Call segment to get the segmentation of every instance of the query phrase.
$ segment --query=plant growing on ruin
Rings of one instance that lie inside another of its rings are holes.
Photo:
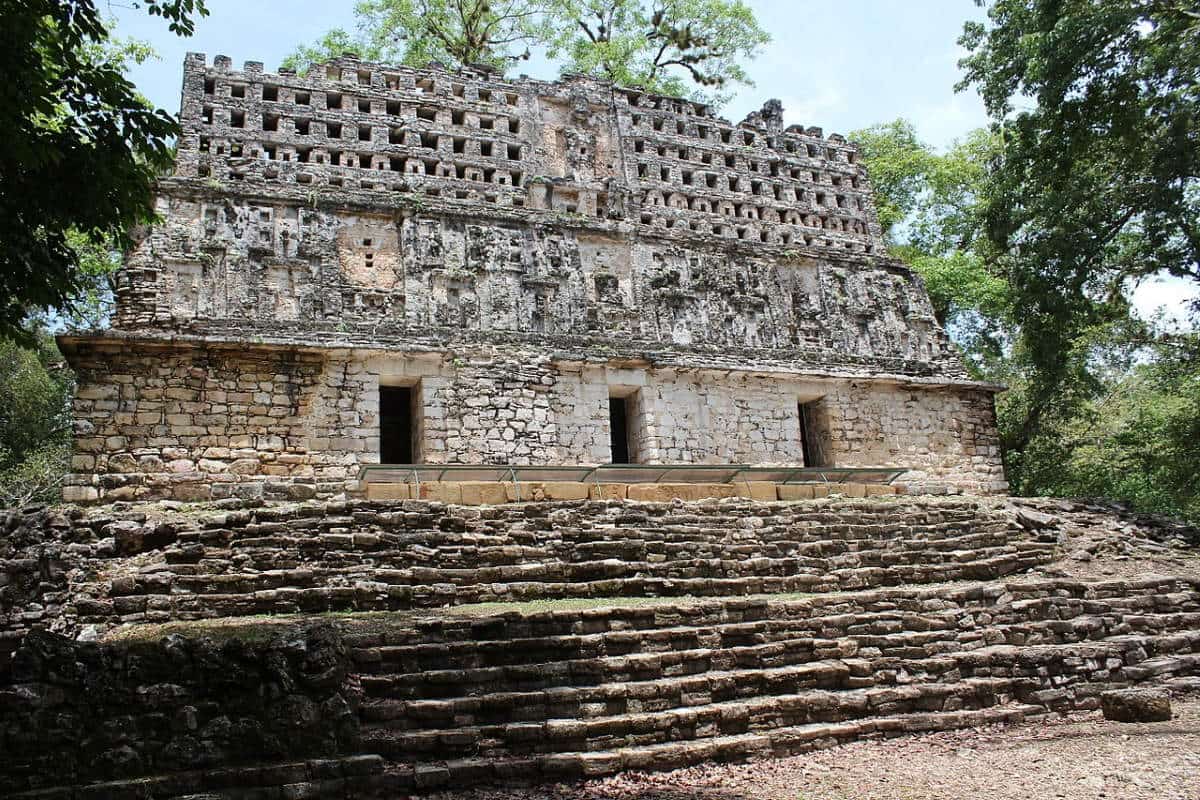
[[[726,97],[723,91],[732,84],[752,85],[743,63],[771,39],[759,25],[751,9],[741,0],[550,0],[547,13],[551,29],[549,56],[564,60],[564,71],[594,75],[624,86],[639,87],[655,93],[685,96],[718,104]]]
[[[77,236],[92,246],[123,241],[129,228],[153,218],[152,185],[157,174],[171,165],[171,141],[179,127],[169,113],[151,108],[123,74],[126,61],[146,59],[150,51],[134,43],[111,47],[107,26],[92,0],[33,0],[5,6],[5,46],[0,49],[0,68],[6,77],[0,93],[0,125],[6,134],[0,139],[0,334],[31,339],[21,325],[32,308],[68,310],[87,289],[89,277],[82,269]],[[139,4],[150,13],[166,19],[173,33],[190,35],[196,17],[206,13],[203,0],[146,0]]]
[[[528,58],[530,45],[544,38],[541,27],[542,0],[363,0],[355,6],[356,30],[334,29],[316,43],[299,47],[283,61],[283,66],[304,72],[311,63],[321,63],[350,51],[367,60],[423,67],[432,62],[439,62],[451,67],[484,66],[502,71],[514,61]]]

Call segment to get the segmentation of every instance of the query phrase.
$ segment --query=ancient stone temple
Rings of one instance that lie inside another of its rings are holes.
[[[371,464],[731,464],[900,468],[909,491],[1004,492],[990,385],[972,382],[936,320],[920,278],[886,255],[864,168],[852,143],[814,127],[784,126],[777,101],[735,125],[692,102],[622,89],[584,78],[508,81],[489,73],[388,67],[345,57],[297,74],[193,54],[186,58],[177,169],[158,185],[160,223],[141,232],[120,276],[113,329],[60,340],[79,378],[76,449],[67,500],[167,497],[182,499],[334,496],[361,491],[360,467]]]

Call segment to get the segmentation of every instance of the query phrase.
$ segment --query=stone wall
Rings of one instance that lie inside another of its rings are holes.
[[[151,230],[131,255],[120,279],[119,327],[227,331],[278,333],[280,322],[301,332],[337,334],[362,326],[409,341],[438,332],[449,345],[470,332],[524,334],[532,341],[566,336],[625,355],[650,347],[693,349],[697,357],[738,347],[760,357],[802,358],[809,365],[867,363],[903,372],[936,366],[957,376],[956,357],[935,321],[919,277],[898,265],[873,262],[857,265],[795,250],[774,253],[713,250],[561,225],[424,214],[414,216],[368,215],[308,207],[297,201],[261,201],[190,195],[164,195],[160,204],[165,223]]]
[[[483,73],[391,68],[344,59],[313,67],[306,76],[264,73],[256,62],[237,72],[223,56],[210,65],[193,53],[185,65],[181,139],[176,173],[160,184],[161,224],[143,233],[119,280],[117,327],[276,332],[278,323],[321,334],[388,331],[408,342],[435,329],[452,338],[465,331],[582,336],[588,345],[628,351],[633,343],[724,351],[732,346],[791,359],[962,377],[962,367],[935,321],[922,283],[909,269],[884,256],[866,174],[853,145],[814,128],[784,127],[777,103],[736,126],[689,102],[623,90],[589,80],[504,82]]]
[[[77,643],[47,632],[29,633],[11,661],[0,659],[0,750],[4,753],[0,790],[7,798],[22,790],[100,784],[92,796],[114,798],[183,794],[187,788],[206,789],[262,783],[305,783],[310,777],[302,758],[317,756],[331,759],[358,751],[359,728],[356,712],[360,694],[348,679],[349,656],[339,635],[331,628],[312,627],[272,641],[249,638],[219,641],[183,637],[105,645]],[[176,772],[176,781],[149,795],[119,781]],[[341,763],[330,759],[321,778],[347,789]],[[274,779],[263,780],[263,767],[277,767]],[[226,772],[224,785],[213,773]],[[102,784],[116,781],[107,793]]]
[[[914,491],[992,493],[1005,490],[990,393],[947,387],[841,379],[563,362],[537,350],[478,350],[405,356],[375,351],[166,344],[138,351],[89,339],[70,350],[81,384],[75,403],[76,451],[66,496],[75,501],[168,497],[187,500],[230,497],[304,498],[359,491],[359,467],[380,462],[379,386],[404,385],[415,387],[416,461],[434,463],[539,465],[601,464],[611,461],[608,398],[615,394],[632,395],[635,461],[645,463],[793,465],[804,462],[798,403],[815,402],[818,424],[810,430],[825,467],[907,467],[900,480]]]
[[[1053,712],[1098,708],[1101,691],[1200,672],[1200,587],[1190,579],[1155,578],[1092,584],[1055,580],[906,588],[807,598],[678,599],[633,606],[511,608],[501,613],[345,616],[323,627],[304,621],[180,625],[99,644],[74,643],[50,634],[30,633],[10,663],[0,662],[1,789],[8,797],[47,800],[92,796],[118,799],[208,797],[247,800],[252,797],[371,798],[492,782],[531,782],[800,753],[853,740],[1018,721]]]

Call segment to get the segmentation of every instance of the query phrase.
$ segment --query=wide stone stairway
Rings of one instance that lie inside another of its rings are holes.
[[[790,753],[865,736],[978,725],[1061,709],[1096,707],[1101,689],[1158,675],[1186,674],[1200,667],[1200,583],[1164,579],[1088,586],[1064,581],[954,585],[940,589],[867,591],[803,599],[756,599],[490,616],[478,619],[433,622],[376,633],[347,635],[363,689],[363,749],[383,755],[396,783],[422,788],[506,779],[574,777],[637,769],[664,769],[704,760]]]
[[[136,622],[301,612],[397,610],[477,603],[566,598],[694,596],[722,597],[769,593],[818,592],[1006,576],[1049,561],[1053,545],[1024,536],[1005,515],[965,499],[933,503],[907,500],[806,503],[761,503],[727,500],[685,504],[636,504],[608,501],[468,508],[411,502],[390,507],[363,503],[304,508],[261,508],[220,514],[185,528],[163,532],[161,523],[132,523],[116,529],[118,548],[134,552],[157,542],[135,570],[88,590],[99,603],[80,608],[81,623]]]
[[[1016,721],[1063,710],[1095,708],[1104,689],[1148,682],[1185,684],[1200,676],[1200,580],[1189,574],[1109,581],[1054,577],[1065,529],[1035,515],[1032,525],[999,500],[891,498],[784,503],[731,500],[684,503],[590,501],[465,508],[417,501],[246,507],[119,507],[107,512],[10,515],[4,523],[0,619],[12,652],[0,659],[0,744],[8,762],[0,770],[0,794],[19,797],[379,798],[492,782],[553,780],[801,752],[861,738]],[[88,642],[35,631],[48,627]]]

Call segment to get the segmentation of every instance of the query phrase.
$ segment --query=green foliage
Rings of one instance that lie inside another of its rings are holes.
[[[1193,4],[1182,0],[996,0],[989,9],[990,25],[969,23],[960,42],[968,49],[963,86],[978,87],[1004,145],[992,174],[984,215],[986,233],[1026,315],[1032,358],[1049,374],[1063,368],[1065,344],[1078,332],[1122,314],[1120,296],[1130,278],[1164,272],[1200,281],[1200,19]]]
[[[904,119],[853,132],[872,180],[876,206],[893,254],[912,267],[924,278],[938,321],[949,328],[979,377],[987,377],[984,364],[999,357],[1012,313],[1010,292],[1005,279],[989,268],[980,234],[981,196],[986,191],[987,165],[997,146],[996,140],[983,131],[975,131],[942,154],[920,140],[913,125]]]
[[[405,63],[403,51],[385,50],[362,37],[353,34],[342,28],[336,28],[329,31],[316,42],[297,46],[281,63],[281,68],[294,70],[301,75],[307,74],[309,66],[323,63],[347,53],[354,53],[364,60],[376,62],[392,61],[398,63]]]
[[[128,43],[110,46],[107,29],[92,0],[28,0],[5,6],[3,45],[0,49],[0,70],[6,78],[0,88],[0,243],[0,336],[26,336],[20,326],[31,309],[69,310],[88,282],[80,267],[78,240],[94,244],[123,240],[128,229],[153,217],[152,183],[157,172],[171,164],[170,141],[179,131],[171,115],[149,107],[122,73],[127,61],[147,57],[144,47]],[[202,0],[149,1],[142,4],[150,14],[165,17],[173,31],[185,35],[191,31],[194,17],[206,13]]]
[[[1015,255],[998,252],[984,229],[1000,153],[1000,139],[985,131],[974,132],[941,154],[922,142],[910,123],[900,120],[853,133],[867,165],[892,253],[923,275],[937,315],[962,350],[975,377],[1009,386],[996,405],[1008,479],[1017,493],[1102,496],[1130,501],[1138,509],[1200,518],[1200,335],[1165,332],[1162,326],[1132,317],[1124,290],[1088,303],[1104,307],[1061,337],[1054,368],[1044,368],[1036,335],[1007,268]]]
[[[34,334],[35,346],[28,347],[8,339],[0,339],[0,507],[36,501],[55,500],[62,475],[66,472],[70,446],[70,400],[74,387],[73,375],[66,366],[51,337],[44,330]]]
[[[1026,493],[1108,497],[1128,501],[1140,510],[1167,513],[1200,523],[1200,424],[1200,338],[1193,335],[1168,337],[1142,351],[1144,361],[1101,379],[1101,389],[1078,403],[1074,414],[1055,414],[1011,461],[1010,466]],[[1004,406],[1011,412],[1021,412],[1014,402]],[[1017,398],[1025,396],[1018,386]]]
[[[701,101],[721,102],[720,90],[733,83],[751,84],[742,62],[770,39],[743,0],[511,0],[501,3],[490,0],[363,0],[355,6],[356,30],[334,29],[316,43],[301,46],[285,59],[283,66],[301,71],[350,51],[367,60],[422,66],[434,60],[451,67],[484,64],[502,71],[514,61],[528,58],[530,46],[546,46],[549,58],[562,61],[565,71],[587,74],[658,93],[690,96]]]
[[[604,78],[623,86],[640,87],[655,93],[685,96],[719,105],[727,98],[719,91],[731,84],[753,85],[741,61],[752,57],[771,38],[758,23],[751,9],[741,0],[553,0],[548,5],[547,17],[550,23],[549,56],[564,59],[564,70]]]
[[[301,46],[284,60],[283,66],[301,71],[350,51],[367,60],[423,67],[433,60],[454,67],[466,65],[486,65],[503,72],[512,61],[529,58],[528,44],[545,37],[541,27],[541,0],[530,0],[363,0],[355,6],[356,32],[352,34],[343,29],[333,29],[315,44]]]
[[[979,211],[985,244],[976,248],[1007,283],[1014,309],[1008,371],[1012,388],[999,407],[1010,478],[1018,490],[1030,493],[1092,493],[1127,499],[1147,509],[1195,515],[1200,457],[1195,443],[1200,414],[1196,399],[1196,334],[1169,333],[1130,317],[1129,288],[1141,277],[1165,273],[1200,281],[1200,16],[1193,3],[1176,0],[996,0],[989,6],[989,24],[968,23],[960,43],[968,50],[963,85],[978,88],[993,119],[992,133],[1002,144],[990,159]]]

